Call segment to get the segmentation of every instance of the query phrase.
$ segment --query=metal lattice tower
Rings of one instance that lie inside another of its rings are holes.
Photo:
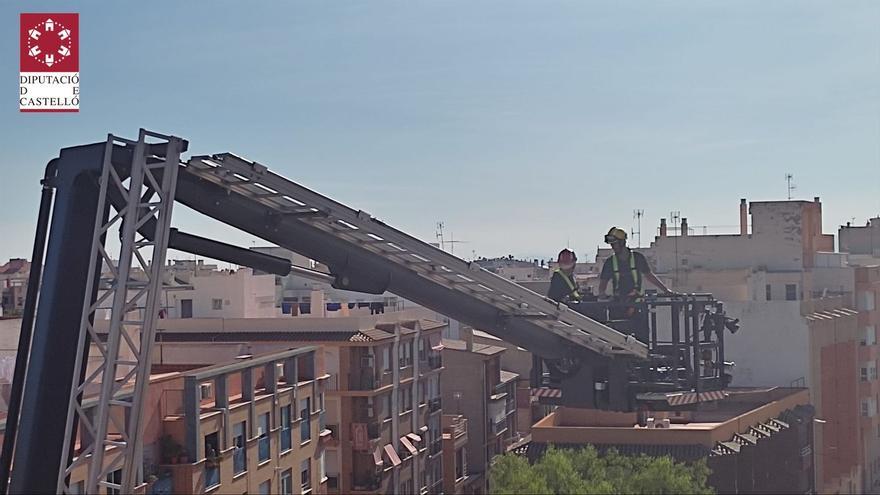
[[[110,278],[93,303],[88,296],[82,312],[78,349],[82,350],[88,340],[98,351],[98,365],[88,371],[84,381],[74,380],[68,411],[62,463],[66,468],[59,473],[58,493],[71,493],[67,481],[74,469],[87,464],[86,493],[95,493],[111,488],[130,494],[141,481],[143,414],[142,405],[150,375],[152,345],[159,308],[159,293],[167,248],[180,156],[185,142],[180,138],[158,134],[141,129],[137,142],[108,135],[100,184],[99,205],[108,205],[108,195],[121,196],[125,203],[107,220],[104,207],[99,207],[92,239],[89,273],[102,268],[110,271]],[[119,144],[133,150],[129,176],[122,175],[112,161],[114,146]],[[106,340],[99,336],[94,322],[97,310],[108,311]],[[118,261],[112,260],[105,243],[118,229],[119,235]],[[83,404],[83,400],[97,391],[98,396],[93,415]],[[79,352],[73,372],[78,377],[88,352]],[[143,237],[137,232],[151,222],[156,226],[151,238]],[[72,459],[66,458],[78,440],[80,444]],[[94,294],[94,281],[90,280],[85,294]],[[112,474],[119,470],[122,475],[117,478]]]

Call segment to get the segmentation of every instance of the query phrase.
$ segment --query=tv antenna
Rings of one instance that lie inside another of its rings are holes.
[[[788,172],[785,176],[787,184],[787,196],[788,200],[792,200],[792,191],[796,189],[796,185],[792,183],[794,175]]]
[[[630,232],[635,238],[637,235],[637,240],[638,248],[641,248],[641,219],[644,214],[644,209],[634,209],[633,212],[633,217],[637,223],[637,230]]]

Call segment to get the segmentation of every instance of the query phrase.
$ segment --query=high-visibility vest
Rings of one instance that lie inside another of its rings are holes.
[[[577,292],[577,287],[573,280],[569,278],[567,274],[559,269],[557,269],[554,271],[561,276],[568,286],[570,290],[569,296],[574,300],[580,300],[580,295],[578,291]]]
[[[641,295],[642,285],[641,275],[637,268],[635,258],[635,253],[630,250],[629,253],[629,262],[632,278],[636,292]],[[616,254],[612,254],[613,284],[613,291],[616,296],[620,296],[619,290],[620,282],[620,270],[618,258]]]

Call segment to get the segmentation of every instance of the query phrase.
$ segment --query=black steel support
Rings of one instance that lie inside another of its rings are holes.
[[[22,318],[12,384],[8,406],[2,451],[0,455],[0,495],[7,492],[11,465],[15,444],[26,370],[36,309],[51,210],[54,190],[48,185],[56,170],[56,159],[47,165],[43,181],[35,238],[31,259],[27,293]]]
[[[87,297],[95,297],[83,292],[89,277],[98,277],[101,273],[88,273],[92,237],[98,206],[98,186],[105,143],[63,149],[52,182],[56,192],[46,251],[44,275],[39,294],[38,307],[45,309],[36,313],[22,400],[16,447],[13,456],[9,493],[55,493],[63,455],[62,450],[67,411],[72,382],[75,376],[74,367],[77,343],[83,307]],[[27,360],[28,354],[16,357]]]

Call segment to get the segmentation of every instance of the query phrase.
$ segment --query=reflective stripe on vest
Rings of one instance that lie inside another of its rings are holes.
[[[568,277],[565,273],[558,269],[554,271],[559,274],[567,284],[570,290],[569,294],[572,298],[576,299],[580,299],[580,295],[577,290],[577,288],[573,280]]]
[[[632,278],[636,292],[641,295],[641,277],[636,266],[635,253],[630,250],[629,257],[629,262]],[[619,291],[619,286],[620,274],[618,258],[616,254],[612,254],[613,281],[613,288],[615,295],[620,296]]]

